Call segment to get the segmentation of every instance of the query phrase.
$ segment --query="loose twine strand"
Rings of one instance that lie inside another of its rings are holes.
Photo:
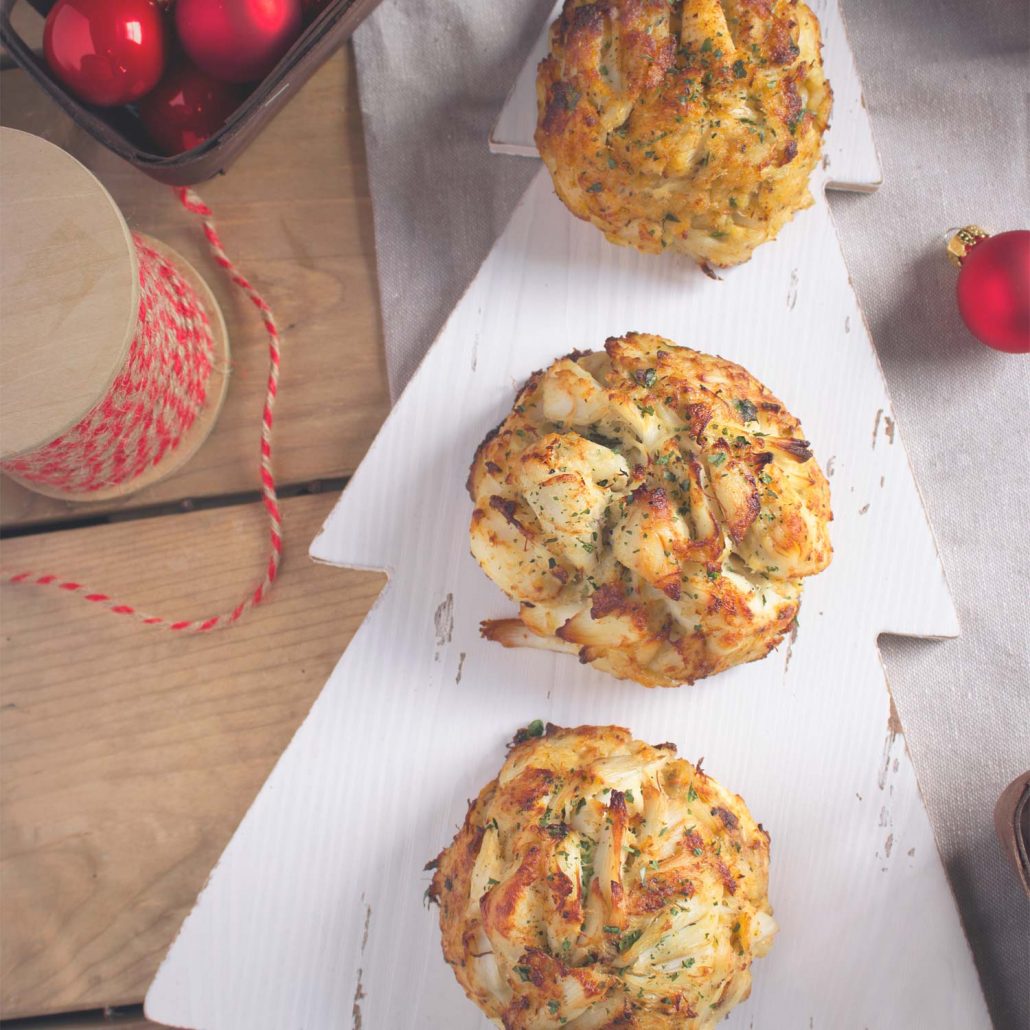
[[[283,548],[283,532],[275,481],[271,466],[273,415],[278,391],[281,339],[272,311],[262,296],[243,275],[227,255],[214,223],[212,211],[192,189],[182,187],[174,190],[182,206],[200,219],[204,233],[215,261],[228,275],[232,283],[244,292],[260,313],[268,338],[269,367],[261,425],[260,468],[263,502],[269,521],[269,553],[262,580],[232,610],[202,619],[178,620],[148,613],[79,582],[65,579],[54,574],[29,571],[14,572],[0,568],[0,583],[47,586],[65,591],[118,615],[128,616],[142,624],[182,633],[201,633],[232,625],[267,596],[278,574]]]

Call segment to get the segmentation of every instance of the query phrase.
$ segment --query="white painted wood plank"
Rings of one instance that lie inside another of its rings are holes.
[[[782,931],[770,956],[756,964],[754,995],[727,1022],[730,1027],[978,1028],[990,1022],[902,739],[890,725],[889,701],[875,647],[878,632],[952,636],[959,628],[868,335],[850,286],[819,182],[816,205],[721,283],[707,280],[687,259],[646,257],[614,246],[563,210],[543,169],[398,404],[311,550],[319,561],[389,570],[392,579],[238,830],[148,993],[147,1013],[160,1022],[209,1030],[357,1027],[367,1030],[476,1030],[487,1023],[462,995],[440,953],[436,912],[423,908],[424,862],[449,841],[470,797],[496,772],[513,729],[537,717],[564,724],[618,722],[651,741],[670,739],[743,797],[773,835],[771,896]],[[833,488],[835,563],[806,587],[798,639],[766,660],[681,690],[653,691],[613,680],[562,656],[502,650],[478,638],[478,621],[513,609],[469,556],[464,478],[475,444],[508,411],[516,384],[557,355],[630,329],[654,332],[741,362],[780,395],[803,423]]]
[[[390,570],[392,580],[242,825],[147,997],[150,1017],[177,1025],[208,1028],[331,1027],[346,1019],[361,972],[363,1028],[482,1027],[440,957],[435,913],[422,908],[423,864],[451,836],[469,798],[497,770],[504,741],[516,726],[538,717],[566,723],[619,721],[647,740],[672,738],[745,798],[773,835],[772,899],[783,931],[771,956],[759,963],[754,994],[729,1025],[787,1026],[968,1028],[988,1025],[976,977],[902,741],[887,730],[889,703],[874,645],[877,632],[953,635],[957,624],[872,349],[847,279],[824,199],[722,284],[707,280],[687,261],[650,258],[606,245],[596,231],[564,214],[542,169],[510,225],[396,408],[312,550],[320,560]],[[478,639],[478,621],[511,609],[468,554],[464,476],[474,445],[508,408],[516,384],[556,354],[630,328],[658,332],[740,361],[775,389],[802,419],[823,465],[832,469],[836,558],[829,571],[810,581],[788,667],[786,651],[691,688],[659,692],[619,683],[560,656],[503,651]],[[361,947],[366,906],[371,908],[368,943]]]
[[[809,5],[820,19],[824,46],[824,65],[834,93],[834,108],[824,147],[824,167],[828,172],[828,188],[862,191],[874,191],[882,182],[880,165],[851,49],[848,44],[843,17],[836,0],[809,0]],[[560,11],[563,3],[558,0],[525,63],[490,135],[489,144],[494,153],[538,158],[533,138],[536,122],[536,104],[535,81],[537,66],[547,53],[549,27]]]

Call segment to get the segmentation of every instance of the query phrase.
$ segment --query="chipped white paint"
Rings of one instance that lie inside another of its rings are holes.
[[[391,583],[355,638],[228,847],[147,995],[147,1014],[160,1022],[207,1030],[320,1030],[360,1024],[361,1030],[480,1030],[486,1023],[461,992],[440,955],[436,912],[424,908],[425,863],[451,838],[469,799],[496,770],[513,729],[537,717],[567,724],[617,722],[652,742],[670,739],[743,797],[773,835],[771,896],[782,931],[770,956],[757,964],[753,997],[732,1015],[727,1026],[968,1030],[989,1025],[978,983],[884,682],[875,643],[878,632],[953,636],[958,626],[869,338],[853,296],[821,188],[815,205],[723,282],[710,282],[685,260],[646,257],[607,245],[597,231],[566,214],[541,172],[378,437],[311,551],[320,561],[390,571]],[[465,473],[476,443],[507,411],[516,384],[556,355],[630,329],[655,332],[741,362],[775,390],[802,420],[820,460],[833,476],[835,563],[807,584],[798,636],[767,659],[690,688],[651,692],[542,651],[508,652],[478,639],[478,621],[512,610],[468,554]],[[831,176],[856,186],[877,181],[876,160],[839,19],[825,8],[826,54],[839,103],[828,143]],[[518,90],[499,126],[532,124]]]

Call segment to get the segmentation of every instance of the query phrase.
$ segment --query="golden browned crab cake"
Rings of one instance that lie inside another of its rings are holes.
[[[756,246],[775,237],[794,212],[812,204],[807,181],[817,162],[833,96],[823,73],[819,24],[809,7],[797,0],[568,0],[552,28],[550,54],[539,66],[537,146],[552,175],[557,194],[574,214],[597,225],[610,241],[655,254],[665,249],[686,253],[705,266],[731,266],[747,260]]]
[[[802,578],[823,570],[831,561],[829,488],[797,421],[769,391],[743,368],[723,359],[678,346],[658,336],[632,333],[607,340],[604,353],[576,353],[533,375],[520,392],[510,416],[478,448],[467,483],[475,506],[471,522],[471,550],[489,577],[520,605],[519,618],[483,622],[483,635],[508,646],[532,646],[573,653],[602,670],[650,686],[676,686],[765,656],[791,627],[798,611]]]
[[[752,959],[768,953],[776,928],[767,896],[769,836],[752,818],[744,802],[688,762],[677,758],[674,744],[650,747],[619,727],[543,728],[539,721],[520,731],[498,777],[481,790],[452,844],[438,856],[429,896],[439,903],[444,956],[470,999],[504,1030],[635,1028],[639,1030],[703,1030],[714,1026],[750,994]]]

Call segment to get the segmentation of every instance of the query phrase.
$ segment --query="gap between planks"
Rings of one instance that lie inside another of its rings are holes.
[[[262,501],[261,490],[255,489],[242,493],[184,499],[145,507],[93,514],[87,505],[76,510],[80,512],[66,521],[8,525],[0,525],[0,541],[27,536],[120,523],[146,518],[161,517],[195,511],[211,510]],[[299,496],[329,493],[336,496],[346,487],[350,477],[342,476],[294,484],[277,484],[277,494],[280,501]]]
[[[53,1016],[32,1017],[6,1020],[2,1023],[3,1030],[142,1030],[159,1026],[144,1017],[142,1005],[120,1006],[120,1007],[69,1013]]]

